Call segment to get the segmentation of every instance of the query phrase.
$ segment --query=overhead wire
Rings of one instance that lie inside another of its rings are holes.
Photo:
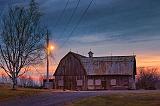
[[[64,14],[66,10],[66,8],[67,8],[70,1],[71,0],[67,0],[66,4],[64,8],[57,19],[55,24],[54,28],[55,30],[58,25]]]
[[[82,14],[77,23],[74,27],[70,33],[67,37],[67,38],[64,42],[60,47],[61,48],[65,47],[64,46],[68,41],[74,32],[77,28],[81,22],[83,18],[87,12],[94,0],[91,0],[89,4],[85,10]]]
[[[71,15],[71,16],[68,21],[66,25],[65,26],[65,27],[62,32],[64,32],[59,36],[62,37],[68,27],[68,26],[71,22],[76,12],[81,0],[78,0],[78,1]]]
[[[55,65],[58,65],[58,62],[57,62],[55,57],[54,54],[51,54],[51,56],[55,63]]]

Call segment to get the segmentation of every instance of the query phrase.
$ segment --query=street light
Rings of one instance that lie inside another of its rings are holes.
[[[51,54],[49,53],[55,49],[55,46],[51,44],[49,44],[47,48],[48,48],[48,54]]]
[[[51,51],[55,49],[55,46],[50,44],[49,45],[49,40],[48,29],[47,31],[47,37],[46,41],[47,45],[47,51],[46,55],[47,59],[47,72],[46,79],[45,88],[48,88],[46,89],[50,88],[49,75],[49,55]]]

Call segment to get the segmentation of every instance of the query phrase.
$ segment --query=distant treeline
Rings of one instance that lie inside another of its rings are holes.
[[[137,71],[138,73],[136,79],[136,85],[137,89],[145,89],[147,90],[160,89],[160,72],[159,68],[153,67],[139,67],[138,69],[137,67]]]

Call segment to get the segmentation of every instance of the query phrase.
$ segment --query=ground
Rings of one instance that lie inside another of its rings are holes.
[[[23,88],[19,88],[16,90],[12,90],[12,89],[8,87],[4,87],[0,86],[0,102],[5,101],[12,100],[13,98],[20,97],[30,97],[34,95],[37,95],[45,91],[46,90],[35,89]]]
[[[145,90],[139,91],[97,91],[64,91],[66,92],[61,91],[49,90],[51,91],[44,92],[36,95],[30,96],[24,97],[26,96],[19,97],[6,101],[0,101],[0,106],[90,106],[88,105],[97,106],[120,106],[142,106],[141,104],[145,105],[146,106],[160,106],[160,92],[159,90],[153,91],[143,91]]]
[[[113,92],[115,91],[111,92],[105,95],[101,96],[93,97],[86,99],[84,99],[77,101],[74,102],[69,104],[68,106],[160,106],[160,91],[140,91],[142,92],[136,91],[128,92],[124,91],[126,92],[121,91],[114,93]]]

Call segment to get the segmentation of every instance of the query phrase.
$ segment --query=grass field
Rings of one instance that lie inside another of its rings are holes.
[[[31,96],[41,93],[39,92],[43,92],[43,90],[37,89],[22,88],[18,88],[17,90],[11,90],[11,88],[6,87],[8,88],[4,87],[0,87],[0,102],[5,100],[12,99],[16,97],[22,97]]]
[[[77,101],[70,104],[69,106],[160,106],[160,91],[156,92],[152,92],[140,93],[124,93],[114,94],[116,93],[112,94],[108,94],[104,96],[99,96],[90,98]]]

